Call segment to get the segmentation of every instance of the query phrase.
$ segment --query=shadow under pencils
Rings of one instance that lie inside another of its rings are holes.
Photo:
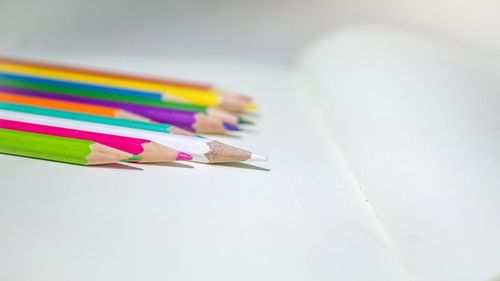
[[[214,163],[209,165],[211,165],[228,167],[244,169],[256,170],[260,171],[264,171],[268,172],[272,170],[265,168],[249,164],[240,162],[236,162],[238,163]]]
[[[250,135],[248,134],[255,135],[258,131],[254,129],[256,128],[243,128],[241,132],[245,134]]]
[[[98,165],[90,166],[88,167],[95,168],[101,168],[110,169],[127,170],[136,170],[143,171],[143,169],[131,165],[127,165],[120,163],[112,163],[114,164]]]
[[[194,168],[193,166],[178,162],[160,162],[158,163],[139,163],[142,165],[159,166],[169,167],[178,168],[186,168],[190,169]]]

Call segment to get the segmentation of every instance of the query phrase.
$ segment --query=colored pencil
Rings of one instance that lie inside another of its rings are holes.
[[[0,128],[48,135],[78,139],[92,141],[141,157],[137,162],[164,162],[180,160],[193,160],[190,155],[150,141],[149,140],[98,133],[80,130],[35,124],[31,123],[21,122],[4,119],[0,119]]]
[[[54,136],[50,135],[32,133],[14,130],[0,129],[0,153],[36,158],[74,164],[85,165],[90,165],[109,164],[127,160],[133,159],[133,155],[93,141]]]
[[[22,73],[42,77],[80,82],[88,82],[105,86],[114,85],[122,88],[135,89],[162,94],[158,99],[171,100],[181,100],[189,103],[206,106],[219,106],[228,110],[238,112],[242,112],[249,108],[253,108],[254,103],[248,103],[249,98],[233,96],[226,93],[221,95],[214,88],[198,87],[190,87],[186,84],[174,83],[158,79],[147,78],[137,75],[131,75],[115,72],[94,70],[87,68],[66,66],[23,60],[17,60],[5,58],[0,58],[0,68],[4,71],[21,74]]]
[[[138,78],[144,81],[148,81],[154,83],[162,83],[175,85],[188,88],[192,88],[204,90],[216,90],[219,88],[210,84],[199,82],[160,78],[148,76],[132,75],[110,71],[106,71],[92,70],[85,68],[73,66],[72,65],[71,69],[75,69],[82,72],[87,73],[95,74],[99,75],[105,73],[114,77],[122,77],[128,79],[136,79]],[[0,60],[4,62],[9,62],[14,64],[31,65],[35,65],[48,68],[53,68],[63,70],[70,68],[67,66],[59,65],[41,62],[40,61],[34,62],[33,60],[19,59],[10,58],[4,57],[0,57]],[[252,98],[242,95],[237,95],[243,99],[250,99]],[[223,94],[227,94],[227,91],[218,90]]]
[[[192,112],[175,110],[123,103],[112,101],[93,99],[82,97],[66,95],[62,95],[45,92],[0,86],[0,92],[30,97],[34,97],[48,99],[53,101],[57,99],[80,104],[90,104],[94,105],[118,108],[146,117],[151,120],[163,123],[171,124],[181,128],[199,133],[218,134],[226,134],[230,130],[240,130],[236,125],[226,123],[217,118],[211,117],[203,113]],[[43,104],[48,104],[48,101]]]
[[[166,124],[152,123],[130,120],[93,115],[86,114],[66,111],[56,110],[45,108],[16,104],[0,102],[0,109],[34,114],[57,117],[66,119],[77,120],[95,123],[99,123],[132,128],[155,131],[164,133],[186,135],[193,136],[194,134],[188,131]]]
[[[181,103],[167,102],[151,98],[142,98],[143,93],[135,93],[138,91],[129,90],[113,87],[105,87],[97,85],[79,83],[28,76],[11,74],[11,73],[0,72],[0,85],[12,87],[56,93],[77,96],[87,97],[112,101],[116,101],[162,108],[205,113],[209,116],[215,117],[232,124],[252,124],[248,120],[225,111],[211,107],[205,107]]]
[[[97,115],[118,118],[150,122],[149,119],[142,116],[123,109],[110,107],[101,105],[91,105],[91,104],[57,100],[55,99],[45,98],[33,96],[26,96],[4,92],[0,91],[0,102],[5,102],[12,103],[35,106],[47,108],[63,110],[84,113]]]
[[[245,161],[264,161],[268,159],[260,155],[206,138],[168,134],[154,131],[143,130],[139,129],[80,121],[72,119],[67,119],[6,110],[0,109],[0,118],[49,126],[66,127],[78,130],[83,130],[101,133],[130,137],[145,139],[188,153],[193,157],[193,161],[208,163],[223,163]]]

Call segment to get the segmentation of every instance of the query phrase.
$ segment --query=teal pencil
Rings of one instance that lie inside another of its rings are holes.
[[[66,119],[76,120],[97,123],[131,128],[165,133],[189,136],[197,136],[194,134],[186,130],[167,124],[154,123],[123,119],[80,113],[45,108],[16,104],[0,102],[0,109],[19,112],[41,115],[61,118]]]

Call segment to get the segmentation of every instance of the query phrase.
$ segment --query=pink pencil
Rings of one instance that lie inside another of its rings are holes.
[[[93,141],[142,157],[138,162],[163,162],[179,160],[192,160],[191,155],[187,154],[148,140],[128,137],[105,134],[86,131],[74,130],[75,129],[56,127],[15,121],[4,119],[0,119],[0,128],[27,132],[43,134],[64,137]]]

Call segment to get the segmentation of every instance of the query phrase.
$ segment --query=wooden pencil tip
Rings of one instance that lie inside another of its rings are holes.
[[[219,93],[222,97],[232,97],[236,98],[241,101],[244,102],[248,103],[252,103],[253,101],[252,97],[238,93],[225,89],[219,88],[220,87],[215,87],[214,90],[215,91]]]
[[[225,122],[218,118],[213,117],[203,113],[198,113],[194,116],[196,120],[192,127],[199,133],[216,134],[226,134],[228,130],[229,129],[225,126]]]
[[[134,155],[99,143],[94,143],[90,146],[91,152],[87,157],[87,165],[96,165],[116,163],[117,162],[126,160],[134,156]]]
[[[241,112],[245,111],[244,107],[248,105],[248,103],[246,102],[241,100],[236,97],[230,96],[222,96],[218,108],[231,112]]]
[[[226,144],[221,143],[217,141],[209,142],[210,150],[205,155],[209,163],[225,163],[246,161],[252,158],[252,153]]]
[[[141,162],[145,163],[164,162],[168,162],[177,160],[177,158],[179,151],[163,145],[153,142],[142,143],[143,151],[140,155],[142,159]]]

